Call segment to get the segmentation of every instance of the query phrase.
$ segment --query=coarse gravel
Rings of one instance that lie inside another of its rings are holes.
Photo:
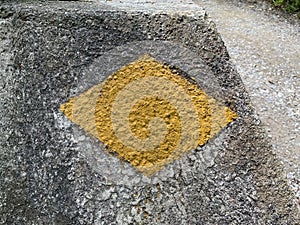
[[[300,20],[275,10],[271,5],[263,1],[236,1],[214,0],[210,1],[204,0],[194,0],[194,2],[201,6],[207,11],[209,16],[214,20],[232,59],[251,97],[252,103],[264,126],[272,143],[275,152],[281,160],[285,168],[286,176],[295,194],[296,201],[300,204],[300,125],[299,121],[300,115],[300,65],[299,61],[300,53]]]

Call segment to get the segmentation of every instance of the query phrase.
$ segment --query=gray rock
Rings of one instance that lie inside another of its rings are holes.
[[[1,37],[0,118],[0,203],[0,223],[7,224],[297,224],[297,209],[292,200],[292,194],[282,173],[282,166],[273,153],[268,139],[251,107],[249,97],[239,76],[229,60],[228,53],[213,23],[201,8],[188,2],[168,1],[164,4],[148,3],[149,8],[137,3],[131,9],[125,0],[125,4],[114,2],[63,2],[4,4],[3,9],[14,13],[1,17]],[[109,75],[146,52],[161,61],[179,68],[194,79],[203,90],[239,114],[239,118],[225,128],[205,145],[189,152],[179,159],[171,163],[150,178],[133,169],[131,165],[104,151],[104,145],[70,122],[59,109],[62,103],[104,80]]]

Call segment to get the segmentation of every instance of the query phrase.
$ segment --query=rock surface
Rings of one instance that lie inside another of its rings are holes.
[[[251,106],[248,95],[239,76],[229,60],[228,53],[213,23],[201,8],[189,1],[172,1],[156,6],[150,2],[147,10],[141,5],[128,9],[126,4],[99,2],[72,3],[58,2],[22,4],[7,4],[1,7],[1,59],[0,96],[1,100],[0,117],[0,173],[1,224],[279,224],[297,224],[297,209],[292,199],[293,195],[283,175],[283,167],[272,151],[272,146]],[[149,178],[132,169],[127,163],[104,151],[104,146],[67,119],[59,109],[63,102],[97,84],[121,67],[144,53],[151,54],[161,61],[179,68],[189,76],[207,93],[239,114],[239,118],[221,131],[218,135],[203,146],[199,146]]]
[[[232,60],[242,78],[248,92],[256,112],[263,123],[273,146],[273,150],[280,159],[285,168],[285,173],[293,189],[300,208],[300,124],[299,126],[300,116],[299,106],[300,104],[300,66],[299,62],[300,48],[300,32],[299,19],[289,16],[276,13],[271,5],[263,1],[248,1],[248,5],[239,0],[231,1],[209,1],[195,0],[194,2],[205,8],[210,16],[213,18],[230,54]]]

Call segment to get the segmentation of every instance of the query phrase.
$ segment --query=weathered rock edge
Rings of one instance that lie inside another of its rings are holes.
[[[282,167],[274,155],[257,118],[254,114],[240,78],[231,64],[225,47],[213,24],[200,9],[187,14],[174,11],[166,13],[154,11],[128,11],[92,3],[58,3],[3,5],[1,16],[6,33],[1,34],[1,43],[8,37],[10,43],[4,46],[1,61],[8,65],[1,72],[1,97],[0,122],[2,134],[0,141],[0,203],[0,223],[7,224],[156,224],[297,224],[296,208],[292,201],[293,197],[282,175]],[[239,119],[223,131],[220,137],[209,143],[207,148],[218,148],[219,153],[212,165],[204,171],[198,165],[201,151],[193,151],[182,160],[182,166],[173,177],[153,185],[130,187],[113,183],[90,168],[85,158],[78,153],[78,146],[73,134],[74,125],[58,125],[57,118],[59,105],[72,95],[77,86],[84,77],[81,72],[97,58],[112,49],[130,42],[152,40],[171,41],[187,47],[196,54],[209,66],[222,89],[222,100],[240,115]]]

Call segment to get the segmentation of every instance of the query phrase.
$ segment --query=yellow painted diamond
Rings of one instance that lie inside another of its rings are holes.
[[[236,113],[219,103],[214,99],[206,95],[195,83],[180,75],[169,67],[146,55],[109,76],[103,83],[96,85],[80,95],[69,99],[69,101],[61,105],[61,111],[73,122],[81,127],[87,132],[105,144],[109,151],[116,152],[119,158],[128,162],[138,170],[149,176],[160,170],[166,165],[178,158],[188,151],[194,149],[199,145],[203,145],[229,123],[238,117]]]

